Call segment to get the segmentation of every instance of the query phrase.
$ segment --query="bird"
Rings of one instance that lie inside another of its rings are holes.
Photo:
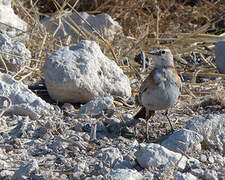
[[[141,85],[138,93],[135,98],[136,104],[142,107],[134,116],[134,120],[140,118],[146,119],[146,133],[147,139],[149,138],[148,131],[148,120],[155,115],[157,110],[165,110],[166,112],[165,114],[170,125],[172,132],[174,129],[171,122],[168,116],[168,109],[175,105],[177,103],[179,95],[180,95],[180,91],[182,84],[181,80],[175,68],[174,64],[173,55],[168,47],[161,47],[163,46],[152,49],[149,53],[151,56],[152,60],[155,64],[153,69]]]

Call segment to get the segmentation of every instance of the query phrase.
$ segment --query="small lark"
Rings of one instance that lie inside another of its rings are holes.
[[[174,65],[173,56],[169,48],[165,48],[159,49],[159,48],[149,52],[155,64],[155,67],[141,85],[139,93],[136,97],[137,104],[143,107],[138,111],[134,117],[135,119],[142,118],[146,119],[146,128],[147,140],[148,138],[148,120],[154,115],[156,110],[166,110],[166,116],[168,120],[172,131],[173,129],[172,124],[168,117],[168,109],[174,105],[175,105],[177,101],[180,94],[181,80],[176,71]]]

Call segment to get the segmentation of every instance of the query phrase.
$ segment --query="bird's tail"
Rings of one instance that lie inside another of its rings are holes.
[[[142,102],[141,97],[141,95],[140,94],[136,94],[135,97],[135,104],[138,106],[143,106],[141,102]]]
[[[136,119],[141,118],[146,119],[146,110],[143,106],[134,116],[133,118]],[[155,113],[156,112],[152,110],[150,111],[149,112],[149,117],[148,117],[149,119],[152,115],[153,117]]]

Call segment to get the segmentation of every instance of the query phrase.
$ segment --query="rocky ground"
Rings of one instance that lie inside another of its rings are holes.
[[[141,119],[135,120],[133,116],[137,110],[132,97],[127,100],[116,95],[95,98],[82,106],[76,103],[56,103],[49,95],[45,84],[35,84],[27,86],[15,80],[9,75],[1,73],[0,83],[1,91],[1,158],[2,167],[0,174],[1,179],[224,179],[224,166],[225,162],[224,153],[225,144],[224,137],[225,132],[224,125],[225,116],[223,106],[210,99],[205,98],[201,104],[193,105],[187,105],[181,96],[179,102],[170,111],[169,116],[176,130],[172,132],[163,111],[159,113],[149,121],[150,131],[149,129],[150,139],[146,140],[146,121]],[[96,44],[82,41],[82,48],[76,48],[74,56],[83,59],[87,67],[92,59],[85,57],[85,51],[94,51],[95,55],[101,53],[100,49],[91,50],[96,48]],[[54,53],[47,61],[45,67],[52,73],[56,70],[67,77],[62,71],[66,70],[69,74],[67,65],[72,66],[66,62],[52,70],[48,62],[56,63],[61,60],[62,53]],[[110,84],[105,84],[103,88],[108,87],[109,91],[103,93],[121,93],[122,86],[110,90]],[[99,66],[103,73],[107,68],[107,64],[101,65],[105,60],[100,58]],[[99,84],[99,89],[93,88],[89,95],[95,94],[102,91]],[[67,87],[58,96],[68,98]],[[127,83],[122,74],[116,79],[120,78],[121,86]],[[65,85],[76,87],[76,82],[66,82],[64,78]],[[85,73],[98,74],[96,70],[90,69]],[[210,104],[215,110],[208,113]],[[89,75],[91,83],[95,75]],[[119,69],[114,68],[117,73],[121,73]],[[87,98],[87,93],[84,93],[82,97]],[[132,82],[138,83],[138,80],[132,79]],[[85,67],[78,64],[79,69]],[[109,74],[101,73],[109,78]],[[57,87],[49,90],[57,91]],[[108,64],[110,68],[116,65]],[[214,81],[221,82],[221,78]],[[81,83],[84,90],[87,88]],[[94,68],[98,70],[98,65]]]

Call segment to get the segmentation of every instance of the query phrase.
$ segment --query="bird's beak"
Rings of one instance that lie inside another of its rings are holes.
[[[162,53],[158,50],[151,50],[153,51],[149,51],[150,56],[151,55],[160,56],[161,54]]]

